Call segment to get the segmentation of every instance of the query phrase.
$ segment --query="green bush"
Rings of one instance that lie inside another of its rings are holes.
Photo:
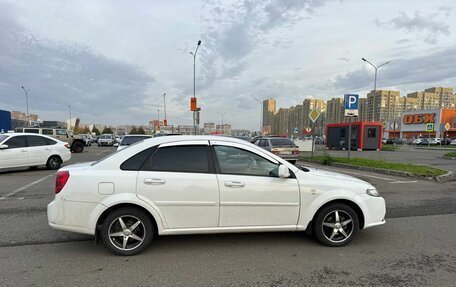
[[[322,164],[325,165],[331,165],[333,162],[333,158],[326,152],[325,152],[322,159]]]

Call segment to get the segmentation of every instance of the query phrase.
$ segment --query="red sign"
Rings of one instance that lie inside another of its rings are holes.
[[[310,127],[308,127],[302,131],[304,132],[302,133],[306,134],[310,134],[312,130]]]
[[[197,99],[196,97],[192,97],[190,103],[190,110],[193,111],[197,111]]]
[[[403,123],[407,125],[414,124],[420,124],[435,123],[435,118],[436,114],[434,113],[428,113],[424,114],[418,114],[404,115],[403,119]]]

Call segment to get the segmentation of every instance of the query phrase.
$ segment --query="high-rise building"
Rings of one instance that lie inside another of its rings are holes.
[[[403,101],[401,97],[399,91],[385,90],[375,90],[375,94],[373,90],[367,95],[368,105],[368,121],[379,121],[384,123],[388,122],[393,121],[398,118],[403,110]]]
[[[358,121],[367,121],[368,117],[368,99],[366,98],[359,98],[358,107]]]
[[[344,100],[341,98],[333,98],[327,101],[326,110],[326,124],[333,123],[341,123],[345,121],[344,112]]]
[[[419,92],[415,92],[407,94],[407,98],[412,98],[417,100],[411,100],[416,102],[416,109],[428,109],[451,108],[456,108],[456,96],[453,92],[453,88],[433,87]]]
[[[267,135],[269,130],[269,133],[272,129],[274,119],[274,115],[276,112],[276,100],[272,98],[263,101],[263,115],[262,128],[264,131]]]

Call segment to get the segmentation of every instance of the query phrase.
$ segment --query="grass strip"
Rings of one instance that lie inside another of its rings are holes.
[[[356,166],[367,167],[399,171],[407,172],[415,176],[426,176],[424,177],[437,176],[442,175],[448,172],[445,170],[435,168],[424,165],[411,164],[407,163],[403,163],[389,162],[380,160],[376,160],[363,158],[353,158],[349,159],[344,157],[331,157],[328,155],[324,155],[322,156],[314,156],[313,159],[322,164],[329,165],[332,163],[339,163],[352,165]],[[310,157],[303,157],[300,159],[306,160],[310,159]]]
[[[450,152],[445,154],[444,153],[444,157],[456,157],[456,152]]]

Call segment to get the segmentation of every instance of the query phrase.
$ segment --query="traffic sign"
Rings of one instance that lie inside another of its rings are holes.
[[[298,128],[296,126],[294,129],[294,134],[297,134],[298,132]]]
[[[314,124],[315,122],[318,118],[320,116],[320,112],[316,109],[315,108],[309,113],[309,117]]]
[[[445,127],[445,130],[448,131],[451,127],[451,125],[447,122],[444,127]]]
[[[426,126],[426,132],[430,132],[434,131],[434,123],[427,123]]]
[[[307,127],[305,130],[306,133],[310,134],[312,130],[310,127]]]
[[[345,116],[356,117],[358,116],[358,111],[359,95],[357,94],[345,94],[344,96]]]

